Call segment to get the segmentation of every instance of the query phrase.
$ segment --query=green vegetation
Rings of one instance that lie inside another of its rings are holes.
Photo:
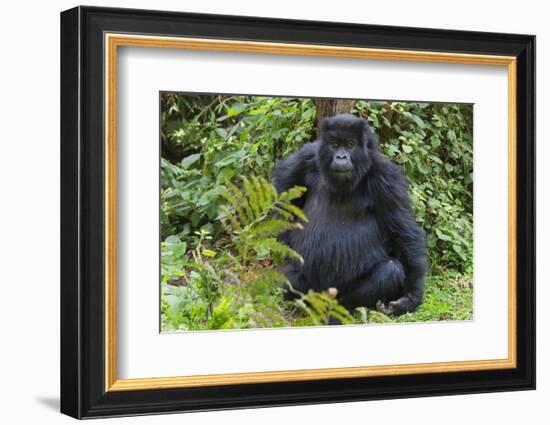
[[[332,316],[344,323],[369,323],[472,319],[472,107],[468,105],[357,101],[352,112],[369,120],[380,136],[382,152],[403,167],[410,181],[410,191],[418,222],[427,231],[431,271],[427,277],[424,303],[417,311],[394,319],[364,308],[349,312],[337,303],[334,292],[298,294],[295,301],[284,301],[282,295],[287,281],[278,268],[288,258],[300,259],[298,254],[277,241],[277,235],[294,226],[293,219],[304,214],[289,201],[301,195],[303,188],[295,188],[279,196],[269,182],[270,172],[275,162],[315,138],[316,106],[310,99],[239,96],[186,95],[163,93],[161,97],[162,148],[161,177],[162,331],[185,330],[302,326],[326,324]]]

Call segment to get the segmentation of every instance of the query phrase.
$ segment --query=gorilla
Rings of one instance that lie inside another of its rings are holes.
[[[304,186],[308,189],[301,198],[294,201],[310,219],[301,226],[283,234],[280,239],[303,257],[303,264],[295,261],[286,264],[283,271],[294,289],[303,293],[309,290],[322,291],[332,287],[336,288],[338,301],[349,310],[362,306],[375,309],[388,315],[398,315],[415,310],[421,304],[424,288],[424,277],[427,266],[425,233],[416,223],[408,192],[408,182],[400,167],[380,154],[377,137],[367,121],[349,114],[341,114],[324,119],[321,124],[320,140],[306,144],[297,152],[279,162],[273,169],[273,183],[279,193],[296,186]]]

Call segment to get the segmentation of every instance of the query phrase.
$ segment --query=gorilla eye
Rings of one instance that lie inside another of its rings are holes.
[[[355,145],[355,141],[352,139],[351,139],[346,142],[346,146],[348,149],[352,149]]]

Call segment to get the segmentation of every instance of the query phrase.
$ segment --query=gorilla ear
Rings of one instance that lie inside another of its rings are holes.
[[[363,121],[363,142],[368,149],[373,150],[378,150],[378,146],[379,142],[378,137],[366,119],[364,120]]]

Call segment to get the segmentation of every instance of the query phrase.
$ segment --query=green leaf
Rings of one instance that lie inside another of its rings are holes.
[[[203,249],[202,252],[202,254],[208,257],[214,257],[216,256],[216,252],[208,249]]]
[[[190,219],[191,221],[192,226],[195,227],[197,226],[199,222],[201,217],[199,212],[197,211],[193,211],[193,212]]]
[[[181,166],[183,169],[187,169],[196,162],[200,159],[201,154],[197,153],[198,154],[193,154],[186,157],[181,161]]]
[[[430,170],[423,164],[419,163],[417,166],[419,171],[423,174],[429,174]]]
[[[229,109],[227,113],[228,117],[232,117],[237,115],[244,111],[246,109],[247,105],[242,103],[235,103],[237,104],[233,104]]]
[[[436,227],[435,231],[437,236],[440,240],[447,241],[452,241],[452,238],[449,236],[443,233],[438,229]]]
[[[165,239],[165,243],[170,245],[172,244],[176,244],[181,242],[180,238],[176,235],[170,235]]]
[[[430,155],[429,157],[432,161],[437,163],[438,164],[443,164],[443,161],[438,157],[434,155]]]
[[[431,144],[432,148],[436,149],[436,148],[440,146],[441,142],[441,141],[438,136],[432,135],[430,139]]]
[[[215,131],[219,137],[225,140],[227,137],[227,131],[223,128],[216,128]]]
[[[411,116],[414,122],[421,128],[425,128],[426,126],[426,125],[422,119],[416,115],[412,114]]]

